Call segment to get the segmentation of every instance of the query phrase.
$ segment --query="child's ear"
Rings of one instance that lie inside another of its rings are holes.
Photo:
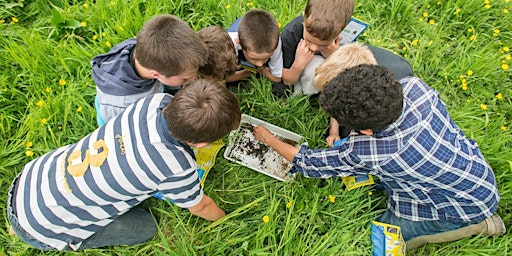
[[[151,77],[151,78],[158,79],[163,75],[159,74],[159,72],[154,70],[149,70],[149,72],[148,72]]]
[[[240,40],[237,38],[235,38],[235,42],[238,44],[240,44]]]

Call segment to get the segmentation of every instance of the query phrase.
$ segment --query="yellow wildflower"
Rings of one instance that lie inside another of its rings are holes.
[[[456,14],[457,14],[462,10],[460,8],[456,9],[457,10],[453,13]]]
[[[510,11],[509,10],[505,8],[504,10],[503,8],[503,13],[506,14]]]
[[[286,208],[291,208],[293,204],[293,200],[291,200],[286,203]]]
[[[438,0],[437,5],[441,5],[442,4],[440,0],[439,2]]]
[[[254,5],[253,4],[252,2],[248,2],[246,5],[250,7]]]
[[[464,78],[461,80],[462,84],[463,84],[467,83],[467,79]]]
[[[512,58],[511,54],[507,54],[505,57],[506,60],[510,60]]]
[[[99,36],[95,34],[94,36],[93,34],[92,40],[96,40],[98,37]]]
[[[459,76],[460,79],[464,79],[465,77],[466,76],[462,74],[460,75]]]
[[[5,20],[4,19],[0,19],[0,24],[6,23],[5,22]]]
[[[82,107],[80,106],[78,107],[77,108],[77,112],[81,112],[82,111]]]
[[[508,52],[510,50],[508,46],[504,46],[503,49],[504,52]]]
[[[90,6],[86,3],[84,3],[83,6],[84,9],[86,9]]]
[[[481,109],[483,110],[487,110],[487,105],[482,103],[480,106]]]
[[[332,203],[336,202],[335,201],[335,199],[336,197],[332,195],[329,195],[329,201]]]
[[[433,25],[434,23],[435,25],[435,20],[434,19],[430,19],[429,22],[429,24]]]
[[[36,104],[39,108],[40,107],[44,106],[45,102],[43,100],[39,100]]]
[[[118,28],[118,30],[123,31],[124,31],[124,28],[123,27],[119,25]]]
[[[470,35],[470,40],[475,40],[476,36],[477,35],[472,35],[471,37]]]
[[[31,141],[30,141],[26,143],[26,147],[29,148],[33,146],[33,142]]]
[[[496,97],[498,100],[502,100],[503,98],[503,94],[502,93],[498,93],[496,96]]]
[[[467,73],[468,76],[470,76],[474,74],[475,73],[471,70],[468,70]]]
[[[32,157],[34,154],[34,152],[30,150],[26,150],[28,151],[25,151],[25,155],[28,157]]]
[[[507,130],[507,126],[503,125],[499,128],[504,131]]]
[[[468,28],[468,30],[467,31],[471,33],[472,31],[473,33],[473,29],[472,28]]]
[[[226,9],[230,9],[231,8],[231,4],[230,6],[229,4],[225,6]]]
[[[430,47],[433,43],[433,41],[431,39],[428,44]]]
[[[491,5],[490,4],[486,4],[485,7],[486,9],[490,9],[491,7]]]
[[[51,92],[51,88],[50,87],[46,87],[45,90],[45,92],[50,93]]]
[[[424,20],[424,19],[420,17],[419,20],[421,22],[425,21]]]
[[[111,43],[108,41],[106,41],[105,44],[107,47],[111,47]]]
[[[84,21],[80,23],[82,27],[84,27],[88,24]]]
[[[498,29],[494,29],[493,32],[493,36],[496,37],[498,36],[501,31]]]
[[[462,84],[462,90],[464,90],[464,91],[468,89],[468,88],[467,84],[463,83],[465,84]]]
[[[419,40],[417,39],[416,39],[412,41],[411,44],[412,46],[416,46],[418,44]]]
[[[508,0],[504,0],[505,3],[508,3],[510,1]]]
[[[16,17],[12,17],[11,20],[11,24],[13,24],[19,22],[19,21]]]
[[[373,193],[372,191],[369,191],[368,194],[369,195],[371,196]]]
[[[423,17],[428,17],[428,12],[423,12]]]
[[[502,69],[505,70],[509,69],[509,65],[505,63],[504,62],[501,66]]]
[[[485,4],[489,4],[490,2],[490,0],[484,0],[484,1]]]
[[[47,124],[47,119],[46,118],[42,118],[41,121],[43,124]]]
[[[267,215],[265,215],[262,219],[264,223],[268,223],[269,221],[269,216]]]
[[[282,25],[279,21],[278,23],[278,27],[281,28],[282,26]]]
[[[66,80],[62,79],[60,79],[59,82],[60,85],[62,86],[66,85]]]

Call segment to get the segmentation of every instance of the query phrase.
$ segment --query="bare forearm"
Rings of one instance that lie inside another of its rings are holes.
[[[204,196],[200,203],[197,205],[189,208],[189,211],[193,214],[200,217],[210,221],[215,221],[225,216],[226,215],[224,211],[218,207],[214,201],[209,197],[205,194]]]
[[[292,85],[299,80],[300,76],[302,73],[304,69],[305,68],[298,67],[294,62],[294,65],[291,66],[290,69],[283,69],[282,79],[284,84],[287,85]]]
[[[273,137],[268,139],[267,144],[268,145],[274,149],[275,151],[281,155],[286,159],[291,162],[296,154],[299,152],[299,148],[296,147],[286,143],[282,141],[275,137]]]
[[[233,82],[248,78],[251,76],[251,73],[248,71],[244,69],[245,70],[240,70],[235,72],[234,74],[227,77],[226,81],[229,82]]]

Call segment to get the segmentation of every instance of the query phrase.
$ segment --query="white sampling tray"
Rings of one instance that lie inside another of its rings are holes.
[[[243,114],[239,128],[231,132],[229,136],[229,143],[224,153],[224,158],[242,165],[269,176],[282,181],[293,179],[293,176],[287,173],[291,169],[292,164],[270,147],[263,143],[255,139],[252,130],[252,126],[262,125],[269,130],[281,140],[298,147],[303,140],[302,136],[296,133],[284,129],[248,115]]]

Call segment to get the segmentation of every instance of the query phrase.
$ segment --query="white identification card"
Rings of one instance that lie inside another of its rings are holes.
[[[366,23],[359,20],[355,18],[351,17],[347,25],[340,34],[341,37],[340,44],[341,45],[354,42],[369,26],[370,25]]]

